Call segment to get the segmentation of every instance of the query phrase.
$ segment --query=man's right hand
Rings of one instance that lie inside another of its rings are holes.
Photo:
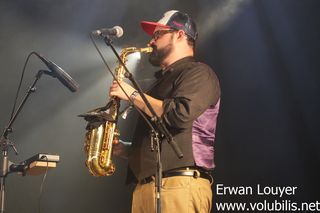
[[[131,145],[131,143],[130,142],[126,142],[118,139],[115,139],[113,142],[113,155],[124,159],[128,159],[128,150]]]

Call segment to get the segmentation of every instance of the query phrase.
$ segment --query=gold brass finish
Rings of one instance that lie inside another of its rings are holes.
[[[86,163],[86,165],[90,173],[94,176],[108,176],[112,175],[115,171],[115,166],[112,161],[112,149],[113,141],[118,139],[120,135],[117,126],[117,120],[119,111],[120,103],[119,98],[115,97],[111,97],[110,100],[111,105],[104,111],[105,115],[107,113],[108,117],[113,119],[108,120],[97,127],[91,128],[86,132],[85,143]],[[120,56],[121,60],[125,63],[127,62],[127,55],[138,52],[142,53],[148,53],[152,51],[151,47],[142,48],[130,47],[122,49]],[[124,65],[123,67],[120,62],[118,66],[115,70],[115,75],[116,79],[120,82],[123,80],[125,72]],[[92,112],[96,110],[92,110]]]

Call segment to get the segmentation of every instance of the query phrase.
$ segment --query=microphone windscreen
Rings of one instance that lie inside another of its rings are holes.
[[[67,73],[61,68],[57,65],[54,63],[52,61],[50,67],[53,72],[54,71],[55,78],[56,76],[60,82],[67,87],[70,91],[75,92],[78,90],[79,86],[79,84]]]

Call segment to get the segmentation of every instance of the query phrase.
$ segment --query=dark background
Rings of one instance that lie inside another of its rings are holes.
[[[119,1],[85,0],[66,0],[62,1],[36,0],[23,1],[13,0],[0,0],[0,127],[4,128],[10,117],[16,91],[25,59],[31,51],[37,51],[63,67],[80,85],[78,93],[71,93],[59,81],[48,76],[43,76],[37,86],[37,92],[32,95],[14,124],[14,131],[10,138],[16,145],[20,155],[9,152],[9,159],[14,162],[20,162],[39,152],[59,153],[61,161],[56,168],[48,172],[41,200],[41,212],[79,212],[130,212],[132,186],[125,186],[126,160],[114,159],[118,169],[112,177],[95,178],[89,175],[84,163],[83,143],[85,122],[76,115],[103,105],[106,101],[111,79],[89,38],[88,32],[104,27],[123,26],[125,33],[123,37],[113,41],[118,49],[130,46],[144,47],[150,38],[139,28],[139,20],[158,20],[166,10],[177,9],[188,13],[197,21],[200,36],[197,46],[197,55],[200,60],[212,66],[219,77],[222,90],[221,111],[217,130],[215,182],[230,186],[298,186],[297,194],[282,198],[299,202],[314,202],[320,199],[319,168],[320,164],[319,123],[319,41],[320,35],[319,0],[239,0],[157,1],[125,0]],[[38,212],[39,192],[43,175],[22,177],[11,173],[6,180],[6,212]],[[33,55],[27,67],[19,100],[23,96],[38,70],[46,67]],[[214,202],[229,202],[270,200],[281,199],[276,196],[259,196],[228,195],[214,195]],[[148,85],[154,69],[143,59],[136,70],[130,66],[142,85]],[[120,121],[121,139],[130,140],[135,119],[132,114],[127,121]],[[114,57],[102,41],[97,41],[112,69],[117,65]]]

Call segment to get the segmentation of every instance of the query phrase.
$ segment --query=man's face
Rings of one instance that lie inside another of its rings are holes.
[[[153,49],[152,53],[149,56],[149,62],[154,66],[161,66],[164,60],[165,59],[166,59],[173,49],[173,40],[172,33],[176,31],[169,28],[157,27],[154,32],[152,39],[150,42],[150,44]]]

